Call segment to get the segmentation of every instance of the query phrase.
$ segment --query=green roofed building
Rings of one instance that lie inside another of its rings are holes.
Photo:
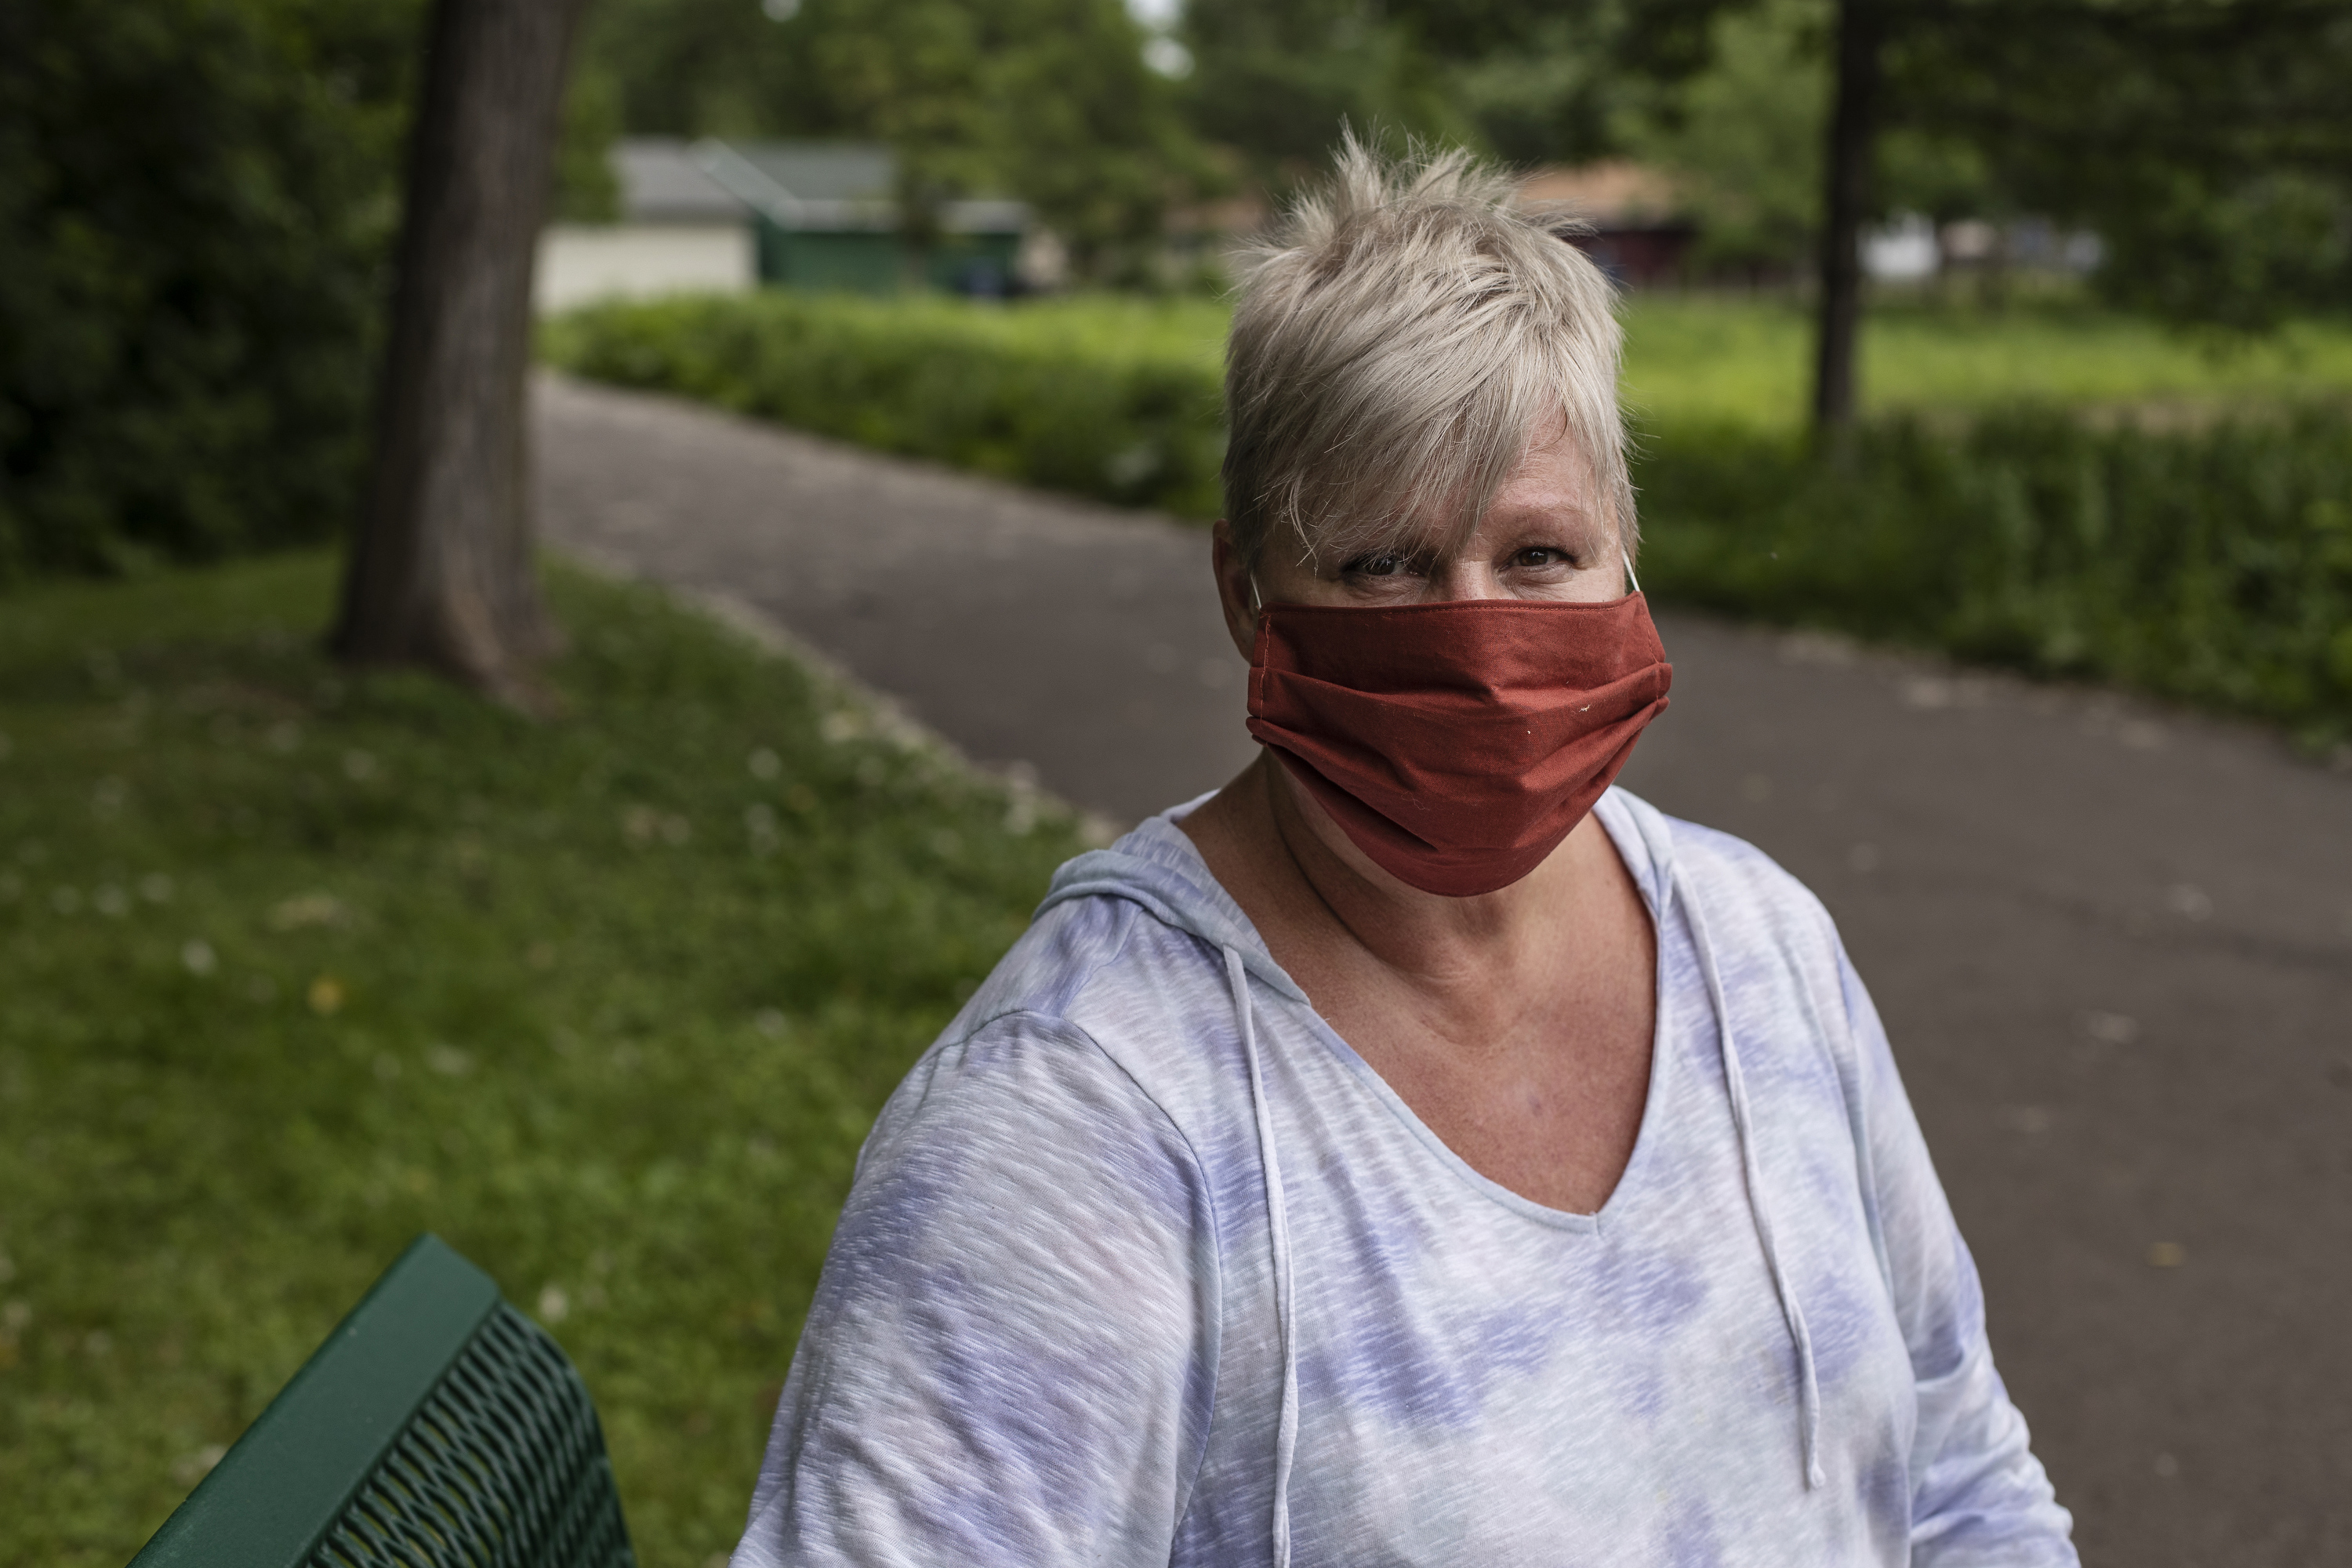
[[[702,140],[688,152],[701,173],[746,208],[754,228],[757,275],[763,284],[885,294],[919,287],[978,295],[1002,295],[1013,289],[1030,216],[1025,204],[999,198],[945,201],[932,216],[930,243],[919,248],[909,243],[896,195],[896,158],[887,147],[872,144]]]

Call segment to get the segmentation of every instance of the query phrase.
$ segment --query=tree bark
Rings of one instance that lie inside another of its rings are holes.
[[[1885,0],[1840,0],[1836,35],[1836,93],[1826,150],[1824,221],[1821,255],[1813,414],[1817,439],[1832,439],[1853,423],[1857,397],[1856,357],[1862,287],[1860,229],[1869,205],[1879,103]]]
[[[425,665],[513,703],[539,706],[538,664],[557,644],[534,573],[527,442],[531,282],[538,237],[551,196],[563,85],[585,0],[436,0],[429,27],[424,84],[410,142],[406,194],[370,481],[331,647],[352,663]]]

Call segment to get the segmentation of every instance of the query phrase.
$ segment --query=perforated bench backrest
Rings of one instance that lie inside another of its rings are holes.
[[[372,1289],[135,1559],[131,1568],[626,1568],[634,1563],[597,1418],[585,1387],[553,1340],[503,1301],[487,1275],[430,1234],[419,1237]]]

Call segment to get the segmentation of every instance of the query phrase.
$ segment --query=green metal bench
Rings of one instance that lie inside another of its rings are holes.
[[[430,1233],[413,1242],[135,1558],[131,1568],[629,1568],[634,1563],[599,1425],[585,1386],[552,1339],[502,1300],[491,1279]]]

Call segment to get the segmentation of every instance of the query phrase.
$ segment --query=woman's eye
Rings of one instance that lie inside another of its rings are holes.
[[[1517,564],[1526,569],[1541,569],[1571,563],[1566,552],[1549,547],[1532,547],[1519,552]]]
[[[1348,563],[1344,570],[1350,574],[1375,577],[1391,576],[1405,569],[1406,562],[1402,555],[1392,552],[1387,552],[1360,558]]]

